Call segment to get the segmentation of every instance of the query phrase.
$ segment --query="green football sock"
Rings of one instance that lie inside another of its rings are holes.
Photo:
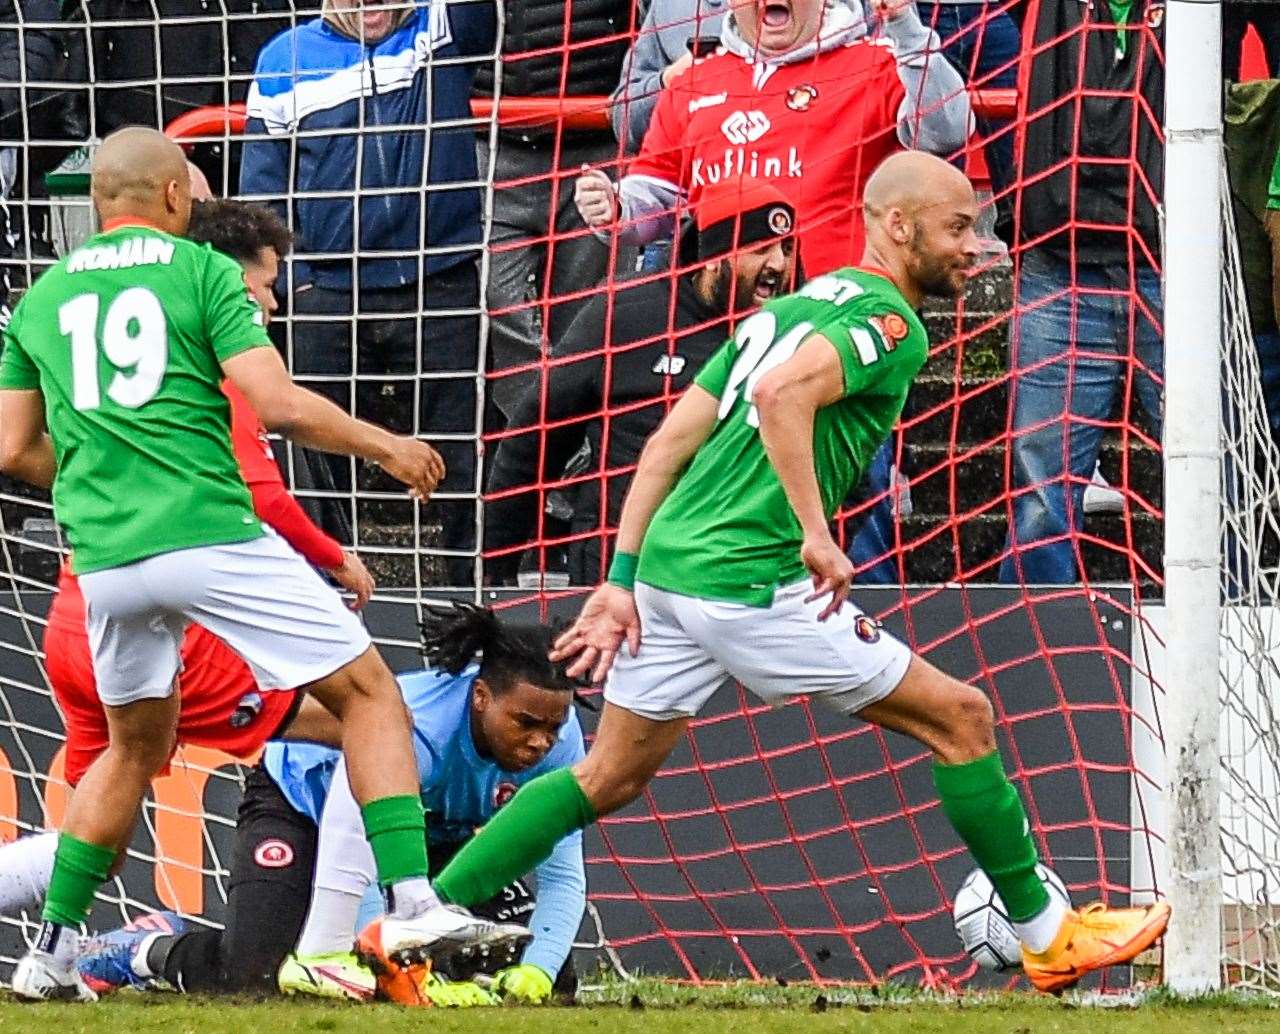
[[[999,751],[973,761],[956,765],[934,764],[933,773],[944,813],[979,865],[989,876],[1014,922],[1025,922],[1040,913],[1049,903],[1048,893],[1036,872],[1038,857],[1020,797],[1006,776]]]
[[[116,850],[83,841],[64,832],[59,835],[50,883],[41,917],[46,921],[63,926],[76,927],[86,919],[96,891],[107,879],[117,854]]]
[[[425,819],[423,806],[418,795],[400,795],[377,799],[360,806],[367,839],[374,855],[379,885],[386,887],[402,880],[417,877],[427,878],[428,864],[425,835]]]
[[[463,906],[471,906],[488,900],[515,879],[525,874],[548,857],[557,843],[571,832],[581,829],[595,820],[595,812],[570,768],[562,768],[539,777],[524,786],[449,863],[434,882],[435,890],[444,901]]]

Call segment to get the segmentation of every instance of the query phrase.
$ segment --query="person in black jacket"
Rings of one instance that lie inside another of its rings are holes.
[[[0,198],[0,323],[8,321],[10,292],[26,285],[54,260],[44,177],[75,147],[84,142],[88,131],[83,114],[83,92],[75,89],[82,80],[74,53],[75,39],[59,26],[59,0],[0,0]]]
[[[545,506],[549,486],[561,480],[568,461],[585,448],[591,453],[587,473],[569,480],[574,509],[568,553],[570,582],[596,585],[608,567],[609,539],[644,442],[709,357],[731,332],[735,319],[797,286],[793,209],[776,187],[760,181],[734,181],[708,191],[680,241],[682,271],[676,276],[643,276],[622,283],[614,293],[594,295],[553,348],[544,391],[530,383],[514,405],[507,433],[498,440],[488,484],[485,526],[486,576],[492,584],[514,581],[524,548],[549,536],[538,516]]]
[[[1013,409],[1011,430],[1013,519],[999,577],[1006,582],[1062,584],[1077,580],[1078,533],[1083,525],[1082,499],[1117,399],[1136,395],[1159,433],[1162,371],[1159,205],[1164,166],[1160,124],[1164,103],[1163,32],[1164,4],[1149,0],[1101,0],[1085,6],[1076,0],[1033,0],[1027,14],[1027,29],[1034,34],[1025,101],[1023,161],[1015,205],[1019,248],[1010,362]]]
[[[573,202],[574,181],[583,166],[616,159],[619,149],[610,129],[570,129],[559,125],[509,125],[498,130],[496,151],[491,155],[488,127],[479,130],[479,170],[494,182],[487,299],[491,315],[489,346],[493,370],[529,366],[528,371],[490,382],[491,398],[507,417],[523,388],[537,378],[533,365],[543,356],[543,340],[557,341],[585,301],[582,292],[602,278],[609,262],[609,248],[583,227]],[[630,0],[506,0],[500,86],[502,98],[605,96],[613,91],[619,79],[633,18]],[[490,97],[496,92],[492,67],[479,69],[474,93]]]

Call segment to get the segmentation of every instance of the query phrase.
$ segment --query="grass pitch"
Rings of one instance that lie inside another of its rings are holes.
[[[312,1034],[376,1031],[380,1034],[492,1034],[509,1031],[522,1034],[750,1034],[798,1031],[811,1034],[1092,1034],[1096,1032],[1194,1034],[1227,1034],[1280,1029],[1280,999],[1225,994],[1194,1002],[1176,1002],[1156,994],[1143,999],[1068,997],[1060,999],[1024,994],[931,995],[905,988],[865,990],[742,984],[695,988],[651,980],[612,982],[584,992],[579,1006],[429,1011],[304,1000],[261,1002],[166,995],[121,995],[94,1005],[24,1005],[0,998],[0,1032],[55,1032],[59,1034],[242,1034]]]

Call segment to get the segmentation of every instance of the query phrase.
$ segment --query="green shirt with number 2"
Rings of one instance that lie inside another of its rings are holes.
[[[270,346],[261,312],[248,295],[237,262],[209,247],[144,226],[124,225],[94,236],[51,268],[26,292],[4,333],[0,365],[0,388],[41,390],[44,398],[47,425],[58,460],[53,495],[55,513],[73,549],[73,568],[76,574],[117,567],[173,550],[249,540],[263,534],[229,442],[229,404],[220,390],[222,361],[250,348]]]
[[[844,372],[844,397],[816,413],[814,425],[815,470],[825,510],[830,518],[857,482],[900,416],[911,383],[928,357],[927,334],[918,316],[885,274],[847,267],[809,282],[798,293],[773,301],[740,324],[735,334],[711,358],[694,382],[720,400],[717,423],[655,515],[642,543],[636,579],[663,590],[705,599],[768,607],[776,589],[803,579],[807,574],[799,555],[804,535],[760,439],[758,413],[751,398],[762,375],[791,357],[805,340],[819,333],[835,346]]]

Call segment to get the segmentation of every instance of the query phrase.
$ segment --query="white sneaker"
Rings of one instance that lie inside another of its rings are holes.
[[[74,964],[64,967],[48,953],[32,949],[18,962],[12,977],[12,991],[17,997],[33,1001],[48,1000],[68,1000],[84,1002],[98,1001],[98,995],[88,987]]]
[[[406,919],[384,916],[362,931],[357,942],[357,952],[367,959],[387,960],[399,965],[441,960],[445,957],[462,954],[478,960],[498,951],[520,946],[533,938],[528,929],[518,924],[494,922],[474,915],[465,909],[441,903],[415,917]]]
[[[1124,497],[1121,492],[1111,487],[1102,474],[1099,466],[1095,466],[1095,470],[1089,484],[1084,488],[1082,508],[1085,514],[1119,514],[1124,512]]]

